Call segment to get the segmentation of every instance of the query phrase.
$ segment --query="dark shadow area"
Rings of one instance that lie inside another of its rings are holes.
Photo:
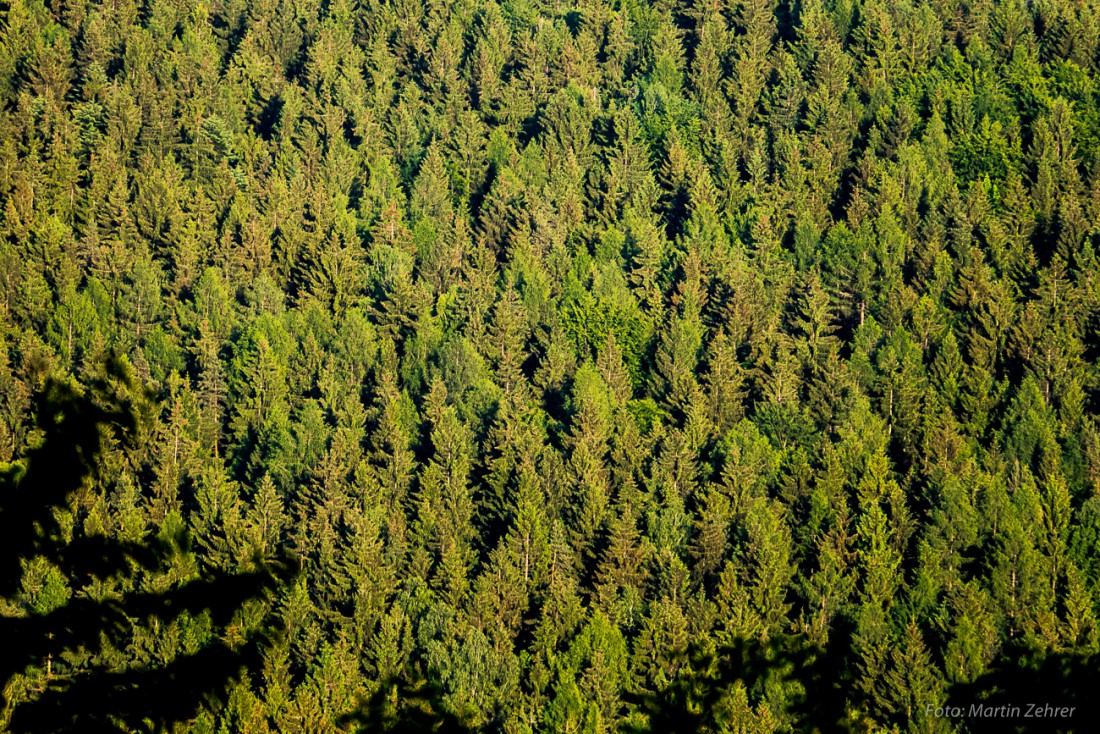
[[[280,95],[274,95],[266,101],[253,123],[253,129],[264,141],[269,141],[274,138],[280,122],[285,101]]]
[[[175,724],[193,718],[201,704],[206,703],[217,710],[222,689],[244,669],[259,664],[261,647],[266,643],[254,638],[243,647],[231,647],[221,642],[212,643],[193,655],[181,655],[166,665],[154,668],[136,668],[120,672],[94,668],[70,679],[59,679],[36,700],[17,708],[11,722],[11,730],[16,732],[163,731]]]
[[[963,708],[967,732],[974,734],[988,732],[1074,732],[1093,731],[1100,717],[1100,655],[1054,654],[1039,658],[1017,655],[991,664],[990,671],[972,683],[953,687],[949,695],[949,705]],[[985,707],[1016,707],[1012,716],[970,716],[971,708],[975,704]],[[1056,710],[1073,708],[1072,715],[1058,716]]]
[[[357,710],[343,717],[340,722],[340,726],[363,732],[385,732],[393,734],[467,734],[473,730],[465,726],[458,718],[444,710],[441,699],[442,693],[437,686],[424,682],[413,685],[394,679],[383,684],[378,693],[359,702]]]
[[[642,693],[633,697],[637,710],[646,715],[649,724],[626,729],[636,734],[664,732],[684,733],[725,730],[732,723],[724,720],[727,707],[721,703],[738,681],[744,686],[750,704],[760,699],[765,690],[785,690],[789,696],[787,710],[794,715],[800,731],[811,732],[844,730],[845,708],[843,662],[839,657],[796,637],[774,637],[765,642],[753,640],[740,640],[729,646],[714,650],[698,648],[689,650],[686,665],[677,678],[663,691]]]
[[[187,533],[166,531],[145,543],[125,543],[103,536],[78,537],[69,542],[58,517],[99,477],[105,445],[114,444],[128,451],[149,403],[122,362],[108,359],[99,378],[83,392],[63,382],[49,379],[35,401],[40,438],[17,462],[0,467],[0,599],[7,600],[8,611],[0,619],[0,690],[4,690],[17,674],[35,672],[36,690],[13,701],[0,697],[0,709],[11,709],[9,727],[16,732],[159,730],[194,716],[203,701],[214,702],[241,670],[258,664],[261,650],[279,630],[267,616],[254,633],[238,632],[232,645],[218,636],[250,600],[264,601],[293,574],[293,565],[281,557],[268,562],[253,558],[250,573],[206,575],[156,593],[136,583],[137,591],[105,593],[98,599],[81,590],[89,581],[137,581],[141,572],[156,572],[188,548]],[[107,646],[123,651],[135,630],[169,624],[182,614],[209,615],[213,632],[207,643],[156,666],[73,664],[66,658],[95,655]],[[33,609],[22,600],[24,573],[21,562],[41,557],[77,592],[48,609]]]

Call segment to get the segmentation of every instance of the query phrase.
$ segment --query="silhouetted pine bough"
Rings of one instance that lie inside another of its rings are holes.
[[[145,401],[125,363],[111,358],[105,363],[102,376],[83,392],[59,380],[48,379],[35,404],[41,437],[22,459],[1,469],[0,484],[0,598],[15,598],[26,591],[28,561],[42,561],[65,581],[85,585],[74,597],[62,599],[45,612],[17,602],[7,605],[20,613],[0,616],[0,677],[10,730],[32,732],[116,730],[160,730],[193,716],[200,705],[223,695],[229,681],[260,661],[260,651],[280,630],[263,608],[272,591],[292,574],[293,564],[280,557],[273,562],[254,559],[251,573],[209,574],[159,590],[138,588],[95,595],[90,590],[103,582],[137,579],[142,572],[157,572],[187,550],[188,540],[182,527],[140,543],[118,541],[104,536],[85,536],[69,540],[59,520],[74,498],[96,479],[105,441],[119,441],[123,450],[141,419]],[[172,655],[168,660],[119,667],[87,661],[109,646],[123,647],[137,628],[146,627],[154,637],[159,629],[182,615],[206,621],[215,633],[193,650]],[[18,696],[11,700],[13,677],[35,670]]]
[[[692,644],[683,654],[679,674],[661,691],[644,693],[632,697],[640,714],[639,723],[627,729],[637,734],[665,732],[673,733],[738,731],[747,726],[753,717],[748,702],[765,696],[781,703],[805,731],[835,731],[843,726],[844,710],[843,686],[846,680],[840,659],[830,650],[819,649],[801,637],[781,636],[765,640],[737,640],[722,646]]]
[[[1013,650],[992,665],[991,669],[971,683],[955,686],[950,693],[948,703],[969,713],[975,704],[985,708],[1018,709],[1020,716],[1008,718],[992,716],[967,717],[967,728],[972,734],[1002,732],[1085,732],[1094,727],[1100,713],[1100,656],[1060,653],[1036,656],[1024,650]],[[1043,711],[1072,708],[1073,717],[1042,716]]]
[[[414,683],[399,679],[380,681],[378,692],[359,701],[356,710],[342,717],[341,724],[355,731],[382,732],[389,734],[466,734],[476,730],[463,723],[459,717],[447,711],[442,699],[442,692],[437,684],[422,679]]]

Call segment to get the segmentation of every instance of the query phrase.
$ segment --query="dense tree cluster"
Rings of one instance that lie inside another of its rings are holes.
[[[967,724],[924,714],[1004,666],[1095,655],[1100,636],[1100,5],[1093,0],[304,0],[12,0],[0,14],[0,459],[12,463],[40,442],[33,399],[48,378],[90,385],[109,353],[121,354],[155,398],[124,444],[107,439],[100,470],[57,516],[64,542],[99,536],[133,544],[184,532],[188,545],[172,566],[106,578],[69,575],[43,555],[21,559],[18,585],[0,601],[5,618],[45,616],[71,599],[100,599],[248,571],[287,548],[303,570],[275,602],[279,628],[262,658],[181,727],[197,731],[327,731],[408,724],[509,732],[712,731],[886,730],[949,731]],[[153,631],[136,618],[131,634],[31,663],[7,682],[0,725],[66,675],[155,665],[241,632],[186,612]]]

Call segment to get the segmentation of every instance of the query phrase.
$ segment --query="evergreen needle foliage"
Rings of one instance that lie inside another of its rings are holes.
[[[1100,595],[1100,7],[1098,0],[256,0],[13,0],[0,11],[0,731],[710,732],[1086,730],[1097,709]],[[1076,708],[1072,717],[1037,722],[928,713],[1036,703]]]

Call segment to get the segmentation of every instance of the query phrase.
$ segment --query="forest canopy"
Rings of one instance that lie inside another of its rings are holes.
[[[174,681],[173,662],[258,645],[239,659],[159,713],[128,698],[99,699],[96,723],[128,731],[278,731],[719,732],[1027,730],[1033,723],[929,714],[957,702],[1077,707],[1053,727],[1079,731],[1095,715],[1100,640],[1100,4],[1095,0],[133,0],[15,0],[0,8],[0,492],[0,527],[20,528],[0,557],[0,630],[37,629],[1,667],[0,730],[63,730],[77,720],[76,681]],[[111,609],[103,627],[77,638],[52,628],[68,609]],[[98,571],[71,563],[87,547],[113,554]],[[206,608],[172,600],[237,585]],[[35,506],[34,524],[19,526],[9,508]],[[43,484],[44,456],[70,457]]]

